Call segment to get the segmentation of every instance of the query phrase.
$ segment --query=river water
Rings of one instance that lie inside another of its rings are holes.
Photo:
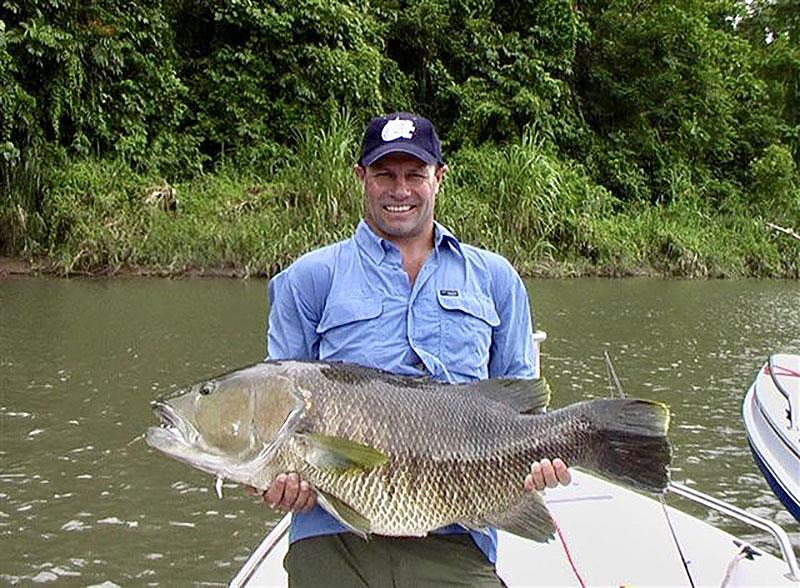
[[[271,512],[230,483],[223,500],[217,500],[210,477],[151,451],[138,437],[153,421],[148,402],[173,387],[262,359],[265,351],[266,282],[200,279],[171,280],[149,279],[73,280],[24,278],[0,281],[0,583],[57,582],[78,585],[169,585],[177,582],[219,586],[229,580],[276,519]],[[538,327],[549,333],[542,350],[543,374],[551,380],[557,406],[582,399],[611,395],[605,353],[611,358],[626,394],[664,400],[672,409],[673,478],[781,524],[800,547],[800,528],[772,494],[750,457],[741,420],[742,396],[769,352],[800,352],[800,285],[796,282],[573,279],[528,281]],[[671,503],[775,553],[766,536],[741,524],[673,499]]]

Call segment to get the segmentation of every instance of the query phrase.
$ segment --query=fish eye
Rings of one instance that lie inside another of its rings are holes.
[[[214,390],[215,387],[213,382],[206,382],[200,387],[199,392],[202,395],[207,395],[211,394]]]

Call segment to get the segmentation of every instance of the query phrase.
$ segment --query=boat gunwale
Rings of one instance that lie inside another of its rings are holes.
[[[800,434],[800,394],[791,395],[779,380],[775,368],[775,362],[777,357],[797,358],[800,362],[800,355],[788,354],[771,354],[766,362],[767,372],[774,387],[787,401],[789,410],[789,430]],[[756,379],[756,385],[761,375],[760,372]],[[777,366],[778,368],[787,369],[781,366]]]
[[[758,385],[754,383],[753,401],[764,421],[776,435],[785,447],[800,460],[800,437],[796,440],[787,434],[775,421],[773,413],[767,408],[758,393]]]

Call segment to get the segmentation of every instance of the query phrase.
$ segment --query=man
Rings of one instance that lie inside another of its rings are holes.
[[[527,293],[518,274],[503,257],[459,242],[447,229],[434,221],[435,200],[447,170],[436,131],[429,120],[405,112],[374,118],[367,127],[355,172],[363,187],[366,213],[351,239],[308,253],[274,278],[270,284],[271,308],[269,323],[268,354],[271,359],[312,359],[348,361],[407,375],[425,375],[454,384],[489,377],[535,377],[536,361]],[[317,505],[314,490],[294,473],[281,474],[262,496],[271,506],[295,513],[290,536],[291,546],[285,562],[291,586],[424,585],[452,584],[502,586],[494,570],[496,539],[495,531],[472,531],[453,525],[421,539],[376,537],[367,542],[351,533]],[[530,492],[570,482],[570,473],[561,459],[532,464],[531,472],[522,483]]]

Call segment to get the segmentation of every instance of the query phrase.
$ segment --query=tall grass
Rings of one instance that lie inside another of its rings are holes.
[[[259,172],[230,165],[185,181],[135,172],[124,162],[92,159],[59,163],[43,174],[40,160],[32,159],[22,167],[4,168],[3,181],[15,196],[0,203],[2,246],[7,253],[35,258],[63,273],[111,273],[131,267],[171,275],[198,269],[220,270],[242,276],[274,274],[307,250],[349,236],[362,214],[363,197],[351,165],[357,158],[360,130],[348,116],[335,117],[327,128],[300,132],[295,153],[285,163]],[[516,144],[467,147],[449,157],[451,168],[438,197],[437,216],[463,240],[502,253],[525,275],[620,275],[651,274],[712,277],[737,276],[800,277],[800,242],[769,230],[746,198],[732,198],[722,206],[711,206],[706,187],[687,172],[676,172],[659,204],[626,204],[590,179],[578,164],[562,160],[534,135],[526,134]],[[180,203],[172,211],[151,196],[173,187]],[[800,228],[800,218],[787,218],[784,210],[782,221]]]
[[[0,252],[5,251],[25,255],[34,255],[38,253],[37,244],[44,238],[46,231],[45,221],[42,214],[46,181],[42,167],[43,156],[37,149],[29,147],[23,153],[8,143],[0,146]]]

